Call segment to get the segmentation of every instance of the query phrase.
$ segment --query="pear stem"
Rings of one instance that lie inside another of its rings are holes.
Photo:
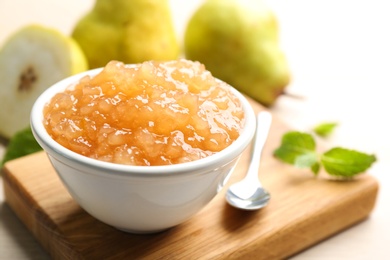
[[[307,98],[303,95],[299,94],[290,92],[286,90],[285,89],[282,93],[282,95],[293,99],[301,100],[305,100]]]

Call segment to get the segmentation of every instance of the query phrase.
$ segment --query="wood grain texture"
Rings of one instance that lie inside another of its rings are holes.
[[[278,119],[274,118],[268,140],[264,150],[259,174],[265,187],[270,191],[272,197],[269,205],[260,211],[248,212],[235,209],[229,206],[224,199],[226,187],[201,212],[185,223],[157,234],[139,235],[124,233],[102,223],[92,217],[78,206],[65,189],[48,160],[45,153],[41,152],[12,161],[5,165],[3,174],[5,198],[12,209],[54,259],[122,259],[131,257],[133,259],[244,259],[281,259],[292,255],[367,218],[375,205],[378,188],[378,182],[368,174],[363,175],[353,181],[344,182],[327,180],[323,178],[315,178],[308,172],[281,163],[272,157],[272,152],[279,144],[281,136],[289,129]],[[242,178],[247,168],[249,157],[249,148],[243,155],[228,185]],[[264,108],[252,103],[256,112]]]

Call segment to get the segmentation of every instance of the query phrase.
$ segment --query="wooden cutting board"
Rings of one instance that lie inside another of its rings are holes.
[[[96,220],[79,207],[70,196],[60,181],[45,154],[41,152],[12,161],[5,165],[3,175],[6,201],[16,214],[54,259],[279,259],[291,256],[367,218],[374,207],[378,190],[378,183],[372,176],[365,174],[353,181],[344,182],[328,180],[324,178],[314,178],[310,172],[284,164],[273,158],[272,152],[279,144],[282,135],[290,129],[279,120],[274,118],[269,138],[265,147],[259,174],[264,185],[270,192],[272,197],[269,205],[262,210],[251,212],[237,210],[228,205],[224,199],[226,187],[213,200],[209,205],[187,222],[158,234],[138,235],[121,232]],[[248,165],[249,148],[242,157],[228,185],[242,178]],[[252,103],[256,112],[264,108]]]

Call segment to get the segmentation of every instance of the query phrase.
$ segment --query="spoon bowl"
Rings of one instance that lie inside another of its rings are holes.
[[[251,197],[247,198],[238,197],[236,193],[232,192],[231,188],[230,190],[229,188],[226,198],[229,204],[237,208],[248,210],[254,210],[259,209],[265,207],[268,203],[270,199],[270,195],[268,191],[261,187],[258,187],[256,191],[253,193]]]
[[[268,191],[264,189],[258,177],[258,173],[260,162],[260,158],[272,121],[272,117],[270,113],[266,111],[262,111],[257,116],[257,125],[254,140],[252,146],[251,159],[247,174],[244,179],[230,186],[226,194],[226,199],[229,204],[234,207],[245,210],[255,210],[260,209],[266,206],[270,199],[270,195]]]

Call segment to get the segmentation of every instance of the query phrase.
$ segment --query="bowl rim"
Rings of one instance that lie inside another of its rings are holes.
[[[84,156],[66,148],[55,141],[47,132],[43,124],[43,108],[55,94],[77,84],[81,78],[88,75],[93,76],[100,72],[104,68],[98,68],[76,74],[59,81],[48,88],[37,98],[32,108],[30,118],[30,124],[34,137],[47,154],[63,162],[67,161],[67,164],[76,163],[80,166],[91,168],[97,171],[112,174],[139,176],[172,176],[180,174],[188,174],[192,171],[198,171],[202,169],[211,169],[215,170],[229,163],[242,154],[253,138],[256,126],[256,121],[254,111],[246,97],[233,87],[229,85],[234,95],[240,99],[245,115],[245,122],[243,130],[237,139],[227,147],[219,152],[207,157],[193,161],[177,164],[168,165],[148,166],[127,165],[102,161]]]

